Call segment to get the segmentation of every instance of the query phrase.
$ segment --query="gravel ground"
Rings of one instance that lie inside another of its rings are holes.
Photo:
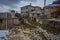
[[[27,29],[24,30],[20,29],[16,28],[18,29],[16,29],[12,31],[10,31],[10,33],[9,40],[42,40],[42,37],[40,37],[38,31],[37,33],[36,29],[31,30]]]

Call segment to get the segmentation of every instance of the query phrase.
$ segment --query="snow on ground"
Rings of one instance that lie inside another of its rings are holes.
[[[7,30],[0,30],[0,40],[8,40],[9,31]]]

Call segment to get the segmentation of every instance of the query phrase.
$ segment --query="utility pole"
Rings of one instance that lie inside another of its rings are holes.
[[[7,14],[6,12],[6,31],[8,26],[7,25],[8,24],[7,21],[8,19]]]
[[[46,0],[44,0],[44,15],[46,15],[46,6],[45,8],[46,4]]]

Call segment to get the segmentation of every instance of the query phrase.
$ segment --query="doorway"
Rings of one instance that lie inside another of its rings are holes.
[[[2,19],[0,19],[0,29],[1,31],[2,23]]]

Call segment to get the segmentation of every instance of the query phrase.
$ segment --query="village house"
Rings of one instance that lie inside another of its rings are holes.
[[[9,13],[0,13],[0,30],[1,30],[7,29],[7,25],[8,27],[12,26],[11,14]]]
[[[38,6],[32,6],[31,4],[29,5],[28,5],[21,7],[21,14],[25,17],[27,18],[28,16],[28,18],[37,22],[40,20],[40,16],[42,13],[42,8]]]
[[[59,27],[60,29],[60,11],[59,12],[58,7],[60,9],[60,4],[51,4],[47,6],[46,9],[47,16],[49,19],[48,18],[49,23],[48,24],[52,27],[54,27],[58,29]]]
[[[18,25],[20,21],[19,22],[19,18],[14,15],[17,14],[13,9],[10,14],[13,16],[11,16],[12,18],[12,24],[14,25]]]
[[[19,23],[19,19],[16,17],[12,18],[14,17],[11,17],[15,15],[11,15],[14,13],[10,14],[12,13],[3,12],[5,13],[0,13],[0,30],[6,30],[12,27],[14,26],[12,25],[18,25]]]

